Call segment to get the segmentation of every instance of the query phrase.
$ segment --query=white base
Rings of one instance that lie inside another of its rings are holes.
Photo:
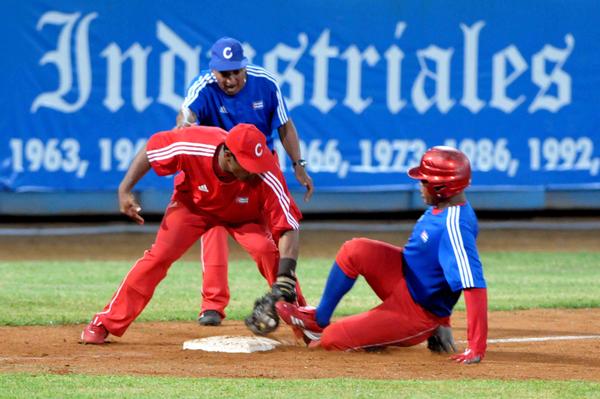
[[[183,344],[183,350],[201,350],[211,352],[240,353],[251,353],[259,351],[268,351],[273,349],[281,343],[265,337],[249,336],[214,336],[205,338],[185,341]]]

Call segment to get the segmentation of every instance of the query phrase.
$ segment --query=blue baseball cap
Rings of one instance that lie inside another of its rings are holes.
[[[209,63],[209,68],[218,71],[226,71],[242,69],[248,64],[248,60],[244,55],[242,45],[238,40],[228,37],[224,37],[217,40],[213,45],[211,49],[211,59]]]

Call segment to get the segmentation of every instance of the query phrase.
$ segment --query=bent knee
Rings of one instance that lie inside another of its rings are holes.
[[[261,240],[254,243],[252,248],[252,252],[260,256],[271,255],[278,255],[279,251],[277,245],[271,240]]]
[[[354,278],[360,274],[361,274],[361,265],[368,261],[370,251],[371,251],[375,241],[365,238],[354,238],[345,242],[340,249],[336,257],[336,262],[349,277]]]
[[[155,250],[153,246],[151,249],[145,251],[143,259],[153,268],[157,267],[159,268],[170,267],[170,265],[179,259],[181,255],[166,251],[161,251]]]

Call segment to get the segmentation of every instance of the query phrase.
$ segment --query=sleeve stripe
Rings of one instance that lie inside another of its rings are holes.
[[[165,147],[147,151],[148,156],[153,155],[158,155],[169,151],[174,148],[181,146],[184,146],[197,149],[199,150],[212,151],[214,152],[216,150],[216,146],[214,145],[205,144],[192,142],[175,142]]]
[[[271,172],[267,172],[260,175],[262,176],[267,183],[273,190],[277,196],[283,209],[286,214],[289,213],[289,207],[290,201],[282,187],[280,182]]]
[[[278,110],[278,115],[282,125],[286,123],[288,121],[288,117],[286,113],[285,114],[285,109],[283,105],[283,102],[280,90],[279,91],[279,87],[277,91],[277,96],[278,102],[279,104],[277,108]]]
[[[461,252],[464,259],[465,269],[466,274],[469,285],[469,287],[475,287],[474,283],[471,267],[467,253],[465,248],[460,229],[459,222],[460,211],[461,207],[459,206],[455,206],[457,215],[455,220],[457,236]]]
[[[248,70],[255,73],[259,73],[264,75],[269,78],[273,81],[276,81],[275,76],[266,69],[262,67],[253,64],[249,64],[248,66],[247,64],[247,70]]]
[[[274,185],[274,189],[276,189],[277,194],[281,196],[284,200],[284,203],[286,207],[286,209],[289,209],[289,205],[290,201],[286,194],[280,181],[270,172],[268,172],[264,173],[265,177],[270,180]]]
[[[466,287],[465,276],[463,267],[462,262],[462,258],[457,254],[456,245],[456,241],[455,237],[453,233],[453,219],[455,215],[454,207],[450,207],[448,210],[448,215],[446,221],[446,227],[448,232],[452,247],[455,257],[463,288]]]
[[[279,85],[277,83],[274,77],[270,74],[264,69],[253,66],[251,67],[247,67],[247,71],[250,75],[259,77],[263,77],[267,79],[273,83],[277,89],[276,94],[278,101],[277,111],[278,117],[282,124],[284,124],[288,121],[288,117],[285,109]]]
[[[461,258],[463,259],[463,264],[464,272],[467,284],[467,287],[473,287],[474,285],[471,269],[469,261],[463,241],[459,223],[460,219],[460,206],[456,206],[454,207],[456,215],[454,219],[454,230],[458,245],[457,248],[459,250]]]
[[[189,105],[197,98],[200,91],[208,84],[216,81],[215,77],[210,73],[206,73],[195,82],[191,85],[187,92],[187,94],[184,100],[181,108],[185,115],[185,110],[189,109]]]
[[[454,206],[449,208],[448,215],[446,223],[451,243],[455,256],[459,270],[460,275],[463,288],[469,288],[474,286],[473,278],[467,254],[466,253],[459,226],[460,212],[460,206]]]
[[[457,215],[457,211],[456,207],[450,207],[449,210],[448,222],[449,222],[448,230],[456,261],[459,268],[463,288],[466,288],[468,285],[468,278],[465,266],[465,259],[462,255],[461,248],[458,247],[457,231],[459,216],[459,212]],[[460,234],[459,230],[458,234]]]
[[[204,88],[211,78],[213,73],[207,73],[201,77],[189,87],[185,100],[184,98],[183,106],[187,108],[198,96],[198,94],[202,88]]]
[[[269,172],[258,174],[265,182],[274,192],[277,197],[279,202],[287,221],[291,227],[295,230],[299,230],[299,224],[298,222],[289,211],[289,205],[290,201],[286,194],[281,192],[282,188],[281,183],[273,176],[271,172]]]
[[[182,148],[180,149],[176,149],[169,153],[161,156],[148,157],[149,162],[153,162],[160,161],[166,159],[172,158],[178,155],[189,155],[196,156],[213,157],[215,152],[206,152]]]

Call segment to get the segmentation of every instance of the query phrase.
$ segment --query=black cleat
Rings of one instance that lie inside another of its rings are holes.
[[[203,312],[198,319],[198,323],[203,326],[218,326],[221,324],[222,318],[220,314],[217,311],[213,310],[208,310],[204,312]]]

